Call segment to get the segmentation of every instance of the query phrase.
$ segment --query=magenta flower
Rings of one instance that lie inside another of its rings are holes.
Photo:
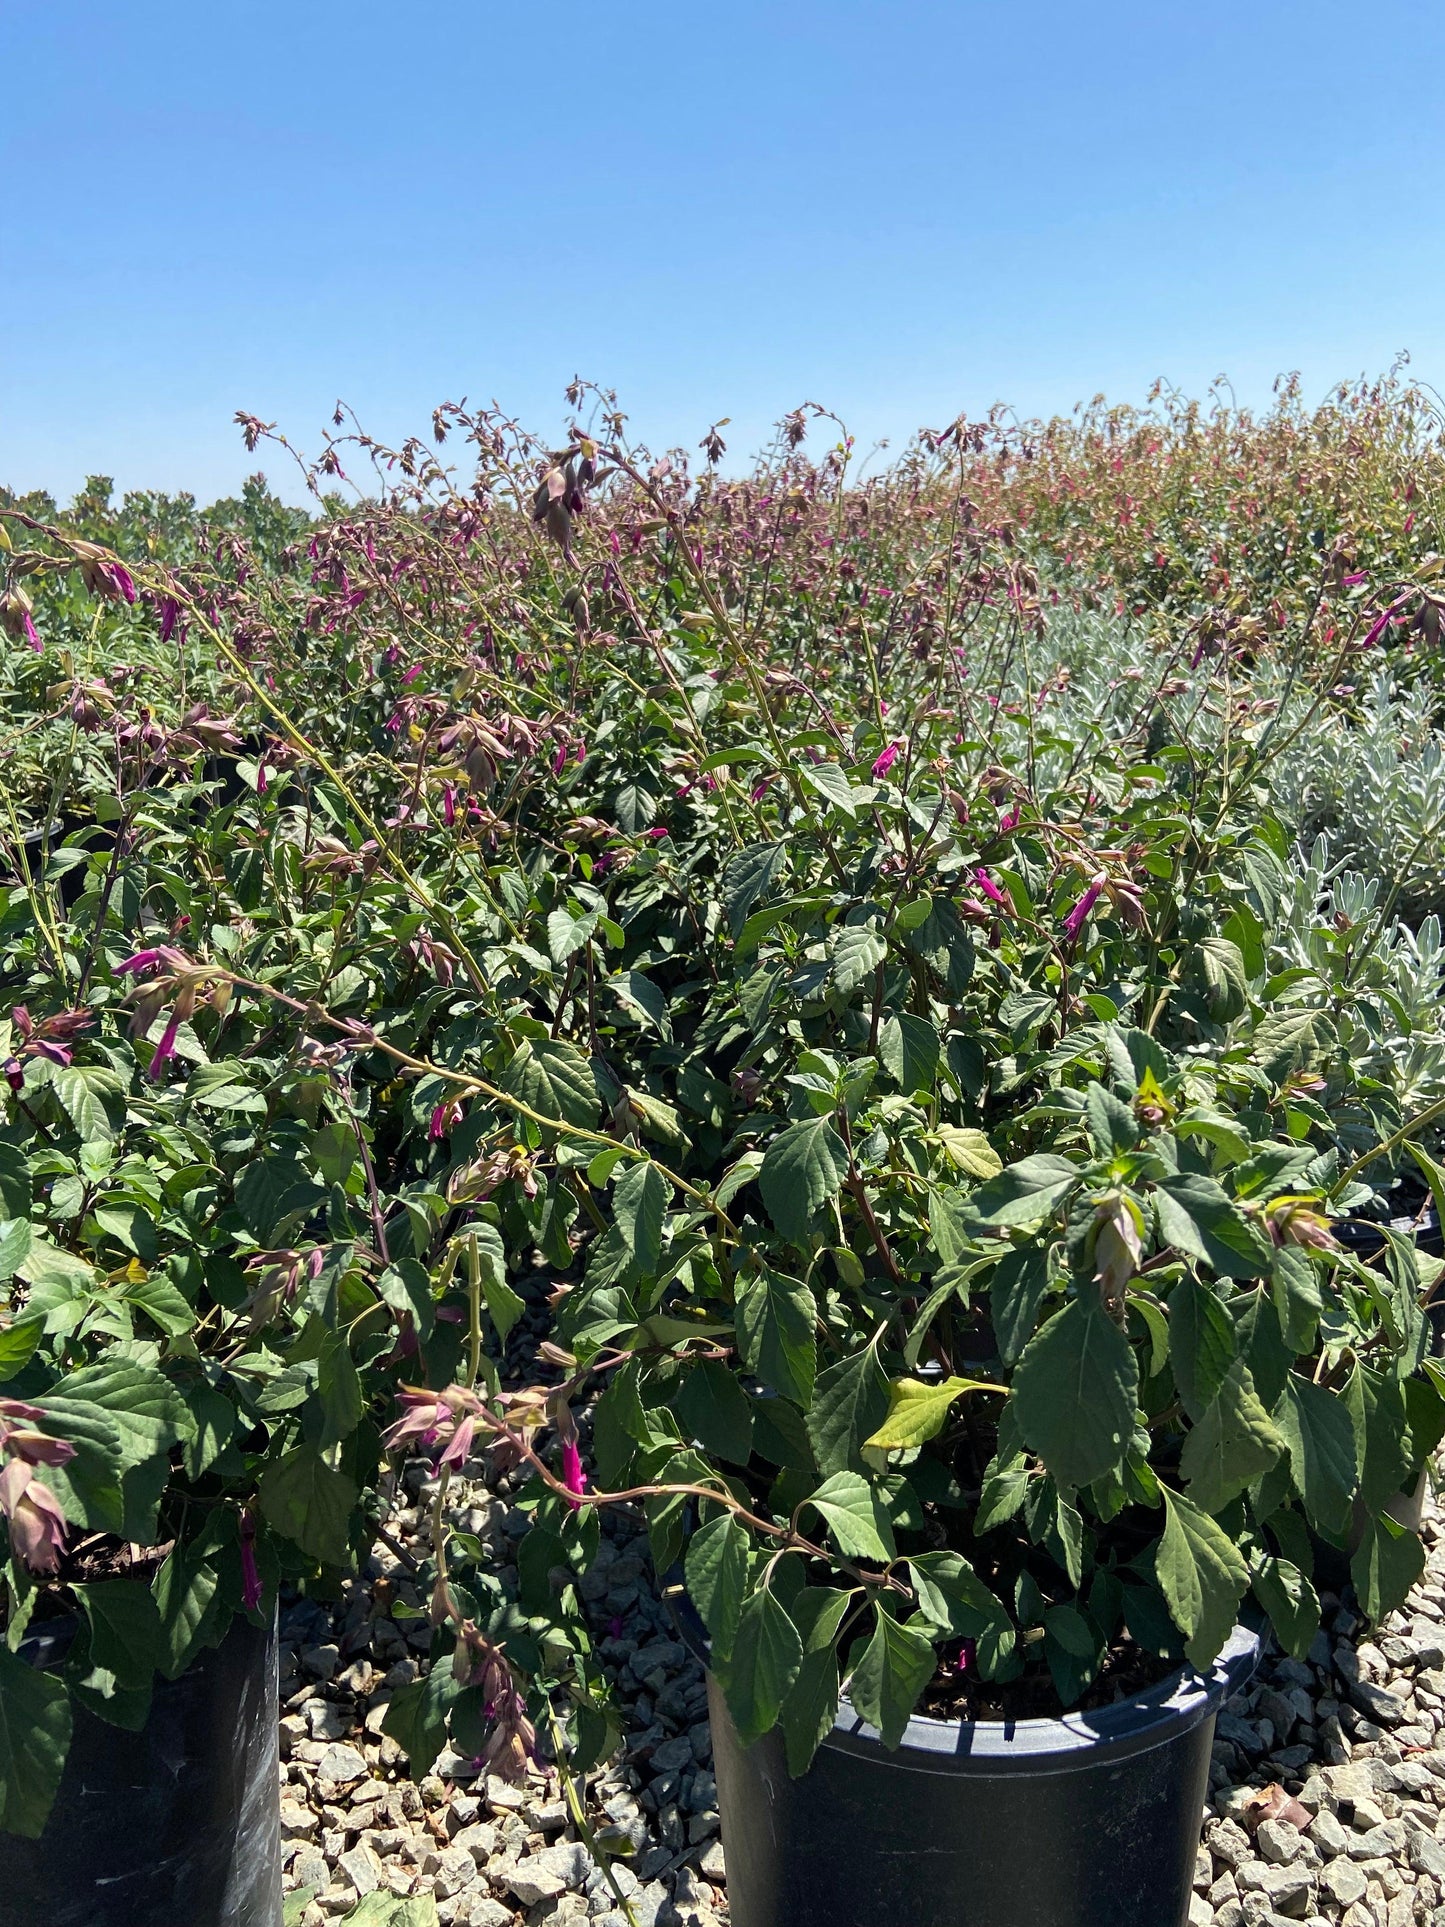
[[[587,1480],[578,1446],[572,1438],[563,1441],[562,1452],[563,1482],[570,1493],[581,1495],[587,1490]],[[566,1501],[571,1510],[577,1510],[579,1501],[575,1498]]]
[[[1005,891],[994,882],[984,867],[975,868],[974,877],[980,888],[988,899],[1007,910],[1012,910],[1011,900]]]
[[[248,1611],[259,1609],[264,1595],[264,1587],[257,1565],[254,1547],[256,1525],[248,1509],[242,1516],[240,1528],[240,1552],[243,1580],[243,1606]]]
[[[1084,924],[1103,892],[1104,880],[1096,876],[1074,905],[1063,922],[1063,933],[1070,943],[1076,940]]]
[[[257,765],[256,789],[258,795],[264,795],[269,787],[269,778],[267,768],[263,761]]]
[[[165,597],[160,600],[160,640],[164,643],[169,642],[177,627],[180,619],[181,605],[175,598]]]
[[[557,748],[551,763],[551,767],[553,775],[560,775],[566,764],[567,758],[567,746],[563,744]]]
[[[444,786],[443,797],[443,816],[445,825],[449,827],[454,826],[456,818],[456,792],[454,784],[448,783]]]
[[[153,1081],[158,1079],[166,1062],[175,1056],[176,1039],[183,1016],[179,1000],[172,1011],[165,1029],[157,1045],[147,1072],[149,1079]]]
[[[442,1141],[462,1118],[462,1107],[459,1099],[448,1099],[437,1104],[431,1113],[427,1135],[431,1141]]]
[[[13,1092],[18,1093],[23,1089],[24,1079],[24,1069],[19,1059],[13,1056],[5,1059],[0,1069]]]
[[[22,621],[24,632],[28,645],[33,651],[38,653],[43,652],[43,645],[39,637],[28,609],[22,611]]]
[[[894,740],[882,751],[872,765],[872,775],[876,778],[883,779],[891,769],[903,745],[901,741]]]
[[[418,679],[423,674],[423,664],[414,664],[405,671],[401,679],[404,685],[409,685]]]
[[[655,826],[646,832],[647,839],[656,841],[668,837],[669,833],[668,828],[661,826]]]
[[[1018,827],[1021,816],[1021,809],[1017,806],[1002,818],[999,824],[999,830],[1001,834],[1009,834]]]

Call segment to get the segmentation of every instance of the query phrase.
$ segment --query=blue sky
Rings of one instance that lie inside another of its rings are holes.
[[[513,5],[313,0],[116,0],[0,6],[0,482],[70,493],[88,472],[211,497],[253,468],[230,421],[238,406],[262,414],[313,447],[338,395],[385,437],[423,426],[438,399],[492,399],[550,433],[574,371],[615,385],[640,436],[691,445],[721,415],[734,450],[757,446],[778,414],[805,398],[834,406],[864,443],[1005,400],[1025,414],[1065,409],[1099,391],[1136,401],[1160,374],[1195,393],[1224,371],[1244,399],[1265,400],[1276,372],[1299,368],[1312,395],[1409,349],[1416,376],[1445,387],[1445,156],[1433,91],[1445,49],[1445,10],[1434,4],[1214,0],[1214,5],[878,0]]]

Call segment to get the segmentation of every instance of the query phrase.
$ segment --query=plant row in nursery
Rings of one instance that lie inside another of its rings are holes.
[[[585,1769],[617,1740],[577,1595],[607,1503],[641,1506],[661,1571],[680,1562],[740,1737],[780,1728],[796,1774],[832,1727],[840,1693],[892,1744],[916,1707],[985,1718],[1095,1705],[1217,1655],[1250,1596],[1292,1652],[1314,1638],[1318,1548],[1345,1552],[1367,1614],[1387,1612],[1420,1571],[1419,1544],[1387,1514],[1445,1433],[1445,1396],[1421,1305],[1439,1267],[1396,1233],[1364,1264],[1335,1233],[1405,1162],[1437,1194],[1443,1180],[1422,1140],[1442,1106],[1381,1043],[1397,1009],[1394,905],[1306,875],[1268,801],[1272,769],[1301,722],[1238,704],[1235,658],[1194,664],[1195,712],[1171,708],[1172,661],[1069,742],[1007,680],[1048,627],[1008,549],[959,534],[958,622],[977,624],[1000,698],[948,696],[957,661],[855,630],[861,676],[808,674],[809,601],[694,538],[705,492],[583,437],[514,495],[448,492],[317,530],[309,580],[265,574],[217,596],[25,514],[8,522],[28,580],[79,581],[149,637],[153,676],[59,674],[33,712],[38,817],[11,810],[0,933],[7,1108],[0,1140],[6,1631],[0,1821],[20,1833],[42,1829],[78,1710],[138,1731],[156,1675],[181,1676],[240,1614],[264,1626],[281,1583],[325,1587],[367,1554],[386,1451],[419,1447],[440,1465],[430,1586],[436,1664],[393,1701],[388,1727],[421,1771],[443,1746],[517,1774],[541,1751]],[[449,1472],[477,1452],[531,1473],[515,1580],[445,1522]],[[557,1280],[541,1376],[507,1354],[534,1252]],[[79,1622],[60,1675],[24,1663],[25,1638],[58,1612]],[[1180,720],[1223,708],[1231,721],[1203,759]],[[1304,723],[1324,700],[1299,639]]]

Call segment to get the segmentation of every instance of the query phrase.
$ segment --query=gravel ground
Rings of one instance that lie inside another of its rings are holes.
[[[1405,1608],[1366,1640],[1347,1596],[1325,1595],[1325,1626],[1304,1662],[1274,1653],[1220,1715],[1190,1927],[1278,1927],[1286,1921],[1361,1927],[1445,1927],[1445,1543],[1436,1514],[1426,1521],[1427,1572]],[[283,1613],[281,1750],[287,1887],[316,1890],[301,1919],[309,1927],[343,1917],[370,1891],[433,1895],[443,1927],[548,1927],[590,1919],[600,1927],[629,1927],[612,1891],[578,1839],[555,1776],[537,1775],[526,1789],[472,1777],[466,1762],[446,1752],[419,1785],[409,1781],[397,1746],[379,1732],[388,1696],[425,1666],[427,1623],[390,1617],[396,1602],[423,1607],[403,1563],[379,1542],[368,1578],[332,1611],[305,1601]],[[608,1516],[598,1565],[581,1586],[625,1713],[625,1753],[587,1781],[590,1819],[630,1834],[636,1852],[612,1866],[640,1927],[718,1927],[728,1910],[702,1670],[677,1639],[656,1591],[644,1534],[630,1519]],[[453,1481],[456,1524],[487,1539],[506,1565],[526,1520],[478,1480]],[[390,1528],[404,1543],[417,1533],[431,1489],[415,1464]]]

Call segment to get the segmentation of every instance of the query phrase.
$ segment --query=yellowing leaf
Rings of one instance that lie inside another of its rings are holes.
[[[966,1392],[977,1390],[1006,1394],[1007,1388],[986,1382],[952,1376],[933,1384],[907,1378],[893,1382],[889,1388],[890,1408],[883,1424],[864,1442],[869,1446],[888,1449],[917,1446],[933,1437],[942,1429],[953,1401]]]
[[[976,1129],[945,1125],[938,1126],[937,1135],[952,1162],[968,1175],[983,1181],[996,1177],[1003,1169],[1002,1160],[993,1148],[984,1132]]]

